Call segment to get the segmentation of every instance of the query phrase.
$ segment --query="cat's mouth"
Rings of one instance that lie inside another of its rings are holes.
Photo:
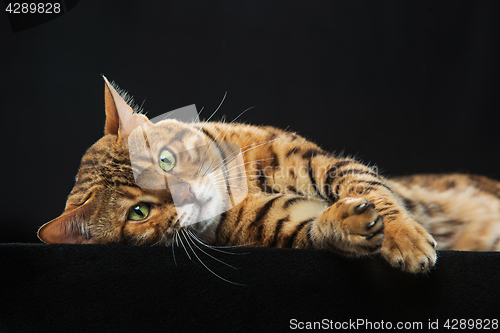
[[[180,226],[183,227],[197,223],[208,219],[214,217],[215,208],[211,206],[215,205],[212,196],[206,200],[202,202],[195,200],[191,203],[183,205],[177,208],[179,218]]]
[[[174,202],[179,218],[179,223],[182,228],[202,221],[212,219],[222,213],[223,204],[218,203],[223,201],[223,195],[218,191],[216,187],[209,186],[209,183],[201,184],[197,183],[193,184],[183,183],[175,189],[177,195]]]

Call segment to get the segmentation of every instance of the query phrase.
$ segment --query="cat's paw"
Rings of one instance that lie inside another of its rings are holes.
[[[400,221],[396,220],[386,226],[385,233],[386,236],[381,251],[382,256],[393,266],[398,267],[407,272],[416,273],[426,272],[434,266],[437,260],[437,255],[435,249],[437,244],[433,237],[418,223],[409,217]]]
[[[383,218],[377,214],[374,204],[362,198],[345,198],[337,202],[322,213],[318,218],[318,228],[321,232],[323,236],[332,245],[344,251],[360,254],[370,254],[378,252],[381,248],[384,238],[384,225]]]

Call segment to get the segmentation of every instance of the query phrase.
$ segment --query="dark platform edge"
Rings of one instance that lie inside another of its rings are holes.
[[[241,248],[223,249],[231,254],[210,250],[206,252],[236,268],[229,267],[213,259],[196,249],[197,254],[218,277],[201,265],[191,251],[191,261],[182,248],[158,247],[91,245],[0,244],[0,296],[0,332],[89,331],[117,332],[122,331],[225,331],[289,331],[293,319],[301,322],[329,320],[343,322],[361,319],[374,322],[419,321],[426,327],[430,321],[440,320],[440,326],[447,319],[499,319],[500,290],[499,282],[500,252],[464,252],[440,251],[437,265],[430,273],[417,275],[400,272],[379,258],[368,257],[356,259],[341,258],[325,251],[259,248]]]

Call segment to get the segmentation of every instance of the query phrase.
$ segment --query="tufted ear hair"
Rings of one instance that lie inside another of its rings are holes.
[[[108,81],[106,77],[102,76],[105,82],[105,107],[106,119],[104,132],[107,134],[112,134],[117,135],[126,141],[131,132],[136,128],[141,125],[147,126],[151,124],[146,116],[140,113],[136,113],[124,98],[124,97],[128,99],[126,94],[118,92],[116,86]]]
[[[99,243],[87,232],[85,220],[88,219],[91,212],[91,200],[83,205],[73,210],[67,210],[60,216],[44,224],[38,231],[38,238],[46,243],[68,243],[73,244],[80,243]]]

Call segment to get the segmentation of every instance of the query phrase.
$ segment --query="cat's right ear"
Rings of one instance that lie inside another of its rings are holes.
[[[105,131],[104,129],[105,134],[112,134],[120,136],[123,139],[127,139],[130,133],[136,128],[141,125],[149,125],[149,120],[144,114],[135,113],[128,103],[124,99],[122,96],[108,80],[103,76],[105,83],[105,110],[106,114]]]
[[[44,224],[38,231],[38,238],[46,243],[58,244],[63,243],[73,244],[94,243],[98,243],[86,230],[85,220],[92,210],[89,202],[79,207],[70,211],[66,211],[60,216]]]

